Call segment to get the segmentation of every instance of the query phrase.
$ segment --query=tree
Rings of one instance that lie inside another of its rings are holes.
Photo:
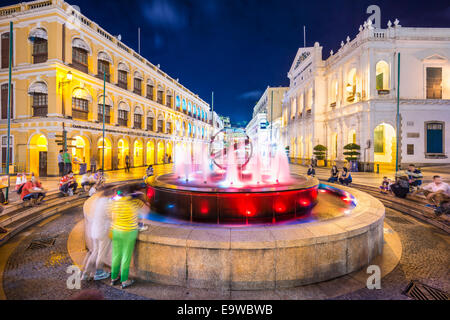
[[[358,160],[358,159],[360,155],[359,149],[360,151],[360,146],[354,143],[351,143],[344,146],[343,149],[349,151],[345,151],[343,154],[347,156],[345,159],[350,162]]]
[[[315,156],[317,160],[324,160],[326,156],[327,147],[319,144],[320,145],[316,145],[313,149],[314,151],[313,153]]]

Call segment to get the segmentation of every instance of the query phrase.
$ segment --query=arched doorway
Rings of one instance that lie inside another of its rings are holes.
[[[396,133],[394,128],[391,124],[383,123],[375,127],[374,132],[374,162],[390,166],[395,165],[396,151]]]
[[[332,161],[337,159],[338,151],[338,137],[337,133],[333,133],[331,139],[331,148],[330,152],[331,158]]]
[[[106,170],[110,170],[112,169],[111,162],[111,141],[107,138],[105,138],[104,148],[105,146],[104,155],[105,158],[104,163],[104,169]],[[102,168],[103,150],[103,138],[100,138],[97,144],[98,156],[99,161],[97,165],[97,168]]]
[[[157,164],[163,164],[164,162],[164,152],[165,152],[164,148],[164,144],[161,140],[157,145]]]
[[[90,165],[90,148],[89,141],[86,137],[80,136],[75,136],[72,142],[73,147],[69,149],[69,153],[70,152],[72,156],[73,168],[74,173],[80,173],[80,164],[86,164],[88,169]]]
[[[144,165],[143,154],[143,145],[142,141],[138,140],[135,140],[134,145],[133,151],[134,167],[139,167]]]
[[[120,169],[125,168],[125,159],[128,154],[129,157],[129,145],[127,140],[125,139],[120,139],[118,142],[118,168]]]
[[[166,153],[169,160],[169,156],[170,158],[172,160],[168,163],[173,162],[172,144],[171,142],[167,142],[166,145]]]
[[[155,162],[155,146],[153,141],[148,141],[146,147],[146,164],[149,165],[153,165]]]
[[[38,176],[47,176],[47,162],[48,142],[46,137],[42,134],[37,134],[32,136],[30,140],[29,146],[30,154],[30,170],[28,170]]]

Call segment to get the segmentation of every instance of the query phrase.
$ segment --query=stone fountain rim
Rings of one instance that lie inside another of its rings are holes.
[[[166,177],[173,174],[174,173],[167,174],[156,177],[150,184],[151,187],[156,188],[167,190],[174,190],[184,192],[214,193],[227,194],[234,194],[251,193],[255,194],[264,193],[283,192],[296,191],[304,189],[309,189],[313,188],[318,187],[319,183],[318,179],[314,178],[303,180],[302,183],[286,185],[282,185],[279,187],[260,187],[254,186],[246,188],[237,188],[229,187],[225,188],[203,187],[192,187],[183,185],[179,185],[167,183],[160,180],[161,177]],[[293,180],[304,179],[302,176],[292,174]]]
[[[279,224],[266,226],[251,226],[239,227],[229,226],[201,225],[173,224],[148,220],[144,220],[149,227],[147,231],[141,232],[137,238],[141,241],[179,247],[218,249],[268,249],[307,246],[354,237],[375,228],[384,219],[385,209],[379,200],[363,192],[339,185],[339,189],[351,193],[357,200],[357,206],[352,210],[351,214],[324,221],[317,221],[288,225]]]

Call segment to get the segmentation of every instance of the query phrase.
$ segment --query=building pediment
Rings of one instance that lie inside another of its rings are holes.
[[[313,48],[300,48],[297,53],[293,63],[289,72],[289,75],[293,75],[299,71],[297,70],[301,70],[301,66],[306,64],[305,63],[310,60],[313,53]]]

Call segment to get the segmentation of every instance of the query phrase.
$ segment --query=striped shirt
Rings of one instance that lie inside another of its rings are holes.
[[[118,231],[133,231],[138,229],[138,211],[143,205],[142,201],[138,199],[134,199],[128,196],[126,197],[119,197],[113,200],[111,204],[112,220],[112,229]]]

